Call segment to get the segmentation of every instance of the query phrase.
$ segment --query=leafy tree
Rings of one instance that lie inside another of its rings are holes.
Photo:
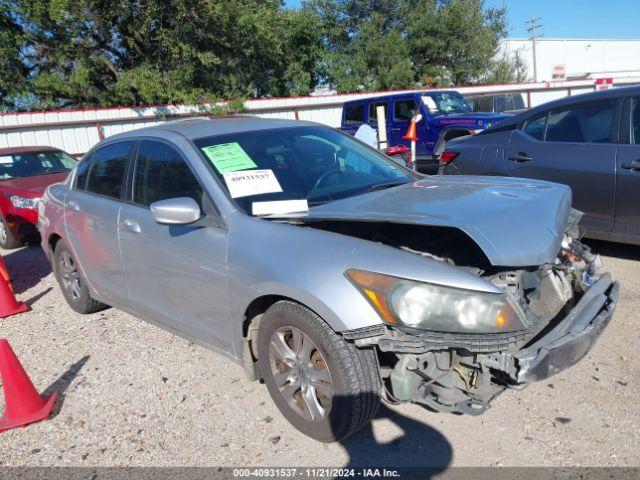
[[[307,13],[283,9],[279,0],[0,0],[0,13],[2,49],[14,54],[1,55],[4,63],[0,66],[0,91],[5,108],[59,108],[69,106],[136,105],[156,103],[213,101],[219,98],[299,94],[309,93],[316,85],[316,64],[323,49],[319,30]]]
[[[492,63],[486,74],[482,78],[483,83],[499,84],[504,83],[520,83],[527,80],[528,74],[526,62],[522,58],[520,52],[517,51],[510,55],[506,52],[496,58]]]
[[[441,84],[479,82],[520,76],[521,68],[506,58],[494,61],[499,39],[505,35],[505,8],[486,8],[483,0],[304,0],[302,9],[285,9],[282,0],[0,0],[0,101],[3,109],[40,109],[91,106],[135,105],[181,102],[212,103],[220,99],[309,94],[319,83],[332,84],[341,92],[414,87],[436,80]]]
[[[424,82],[425,77],[434,77],[442,84],[464,84],[477,82],[481,80],[497,51],[499,39],[506,35],[506,8],[486,8],[483,0],[307,0],[303,5],[305,10],[312,12],[320,19],[327,48],[325,76],[340,90],[414,86]],[[389,81],[391,74],[395,81]]]

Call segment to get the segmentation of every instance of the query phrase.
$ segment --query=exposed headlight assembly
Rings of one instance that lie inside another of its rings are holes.
[[[12,204],[16,208],[29,209],[36,210],[38,207],[39,198],[32,198],[24,197],[16,195],[7,195]]]
[[[347,271],[346,275],[377,311],[386,323],[427,330],[455,333],[498,333],[522,330],[526,328],[525,313],[507,293],[491,293],[461,289],[419,282],[371,272],[351,269]]]

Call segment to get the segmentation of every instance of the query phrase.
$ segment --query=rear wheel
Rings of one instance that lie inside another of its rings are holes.
[[[325,442],[332,442],[346,438],[371,421],[378,408],[380,385],[375,354],[373,350],[361,350],[338,335],[317,315],[303,306],[290,301],[280,301],[268,309],[261,320],[258,335],[258,359],[260,372],[274,401],[282,413],[294,427],[312,438]]]
[[[53,267],[57,280],[63,292],[64,297],[71,308],[77,312],[83,314],[93,313],[108,308],[108,306],[92,298],[84,278],[71,251],[62,240],[59,240],[55,247]]]
[[[4,249],[14,249],[19,247],[23,245],[23,242],[17,239],[13,234],[11,230],[6,223],[4,217],[0,216],[0,246]]]

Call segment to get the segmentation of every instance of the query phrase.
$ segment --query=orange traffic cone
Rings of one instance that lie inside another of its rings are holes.
[[[56,399],[55,393],[44,399],[39,395],[6,339],[0,339],[0,373],[6,405],[4,414],[0,419],[0,432],[9,429],[23,426],[46,419],[50,414]]]
[[[13,292],[13,287],[11,284],[10,278],[7,267],[6,266],[3,260],[1,254],[0,256],[0,275],[8,285],[11,291]]]
[[[4,318],[9,316],[27,311],[30,308],[22,302],[17,301],[7,281],[0,279],[0,318]]]
[[[414,141],[418,141],[416,124],[417,123],[412,120],[406,133],[402,138],[406,140]]]

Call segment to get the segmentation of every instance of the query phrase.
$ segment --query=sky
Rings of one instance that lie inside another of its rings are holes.
[[[528,36],[525,23],[533,15],[541,18],[540,22],[543,26],[540,32],[546,38],[624,39],[640,39],[640,3],[636,0],[486,0],[487,6],[507,6],[510,29],[508,38],[523,38]],[[300,0],[285,0],[287,5],[297,8],[300,4]]]

